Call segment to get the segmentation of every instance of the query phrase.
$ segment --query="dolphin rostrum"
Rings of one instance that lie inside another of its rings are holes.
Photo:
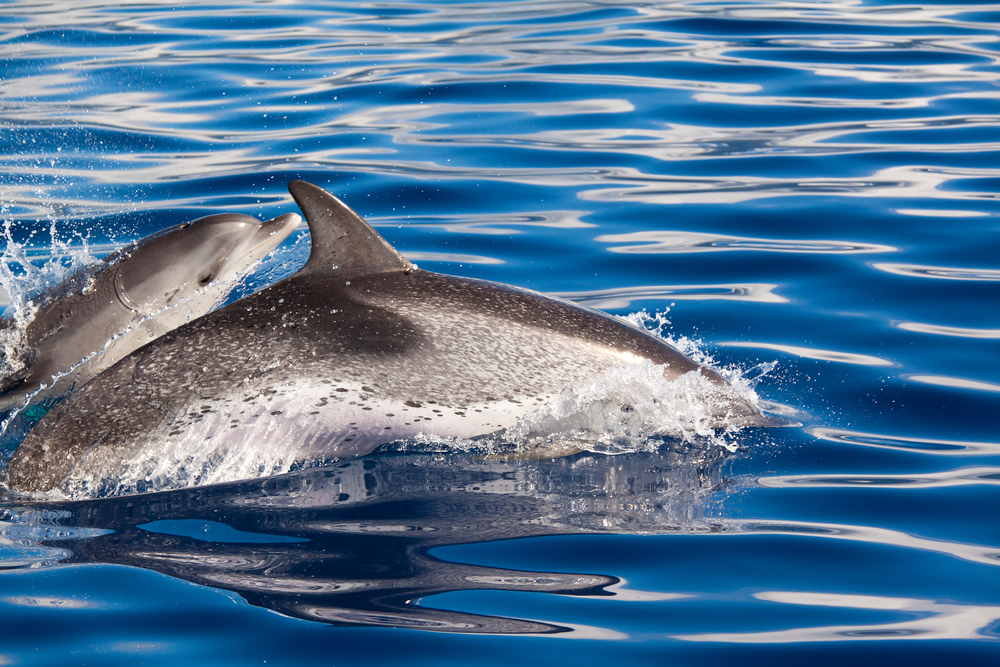
[[[20,359],[7,359],[7,366],[17,369],[0,379],[0,410],[21,406],[45,384],[47,396],[57,395],[56,385],[65,391],[86,381],[146,343],[220,305],[238,280],[247,275],[253,265],[283,241],[301,221],[297,214],[286,214],[263,223],[247,215],[227,213],[208,216],[163,230],[135,242],[105,258],[96,270],[80,271],[47,295],[22,334]]]
[[[385,443],[423,436],[470,438],[503,430],[571,384],[631,362],[648,361],[662,366],[667,379],[695,372],[719,392],[709,409],[720,424],[767,425],[773,422],[741,398],[721,376],[691,360],[658,338],[613,317],[517,287],[421,271],[398,253],[356,213],[322,188],[297,180],[288,187],[309,223],[312,247],[307,265],[293,276],[184,325],[141,348],[88,383],[50,411],[19,446],[5,472],[7,487],[22,492],[60,491],[73,497],[137,492],[256,477],[286,471],[302,463],[360,456]]]

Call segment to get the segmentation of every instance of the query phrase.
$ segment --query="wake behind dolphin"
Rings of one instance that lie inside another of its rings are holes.
[[[501,432],[560,396],[569,386],[628,365],[653,365],[661,379],[697,383],[703,390],[704,410],[718,427],[772,424],[714,371],[695,363],[662,340],[610,316],[516,287],[422,271],[406,260],[353,211],[320,187],[295,180],[288,186],[310,225],[312,248],[308,264],[293,276],[174,330],[118,362],[48,413],[23,442],[6,469],[7,486],[19,492],[59,491],[72,497],[135,492],[257,477],[286,471],[304,463],[361,456],[388,442],[425,437],[468,439]]]

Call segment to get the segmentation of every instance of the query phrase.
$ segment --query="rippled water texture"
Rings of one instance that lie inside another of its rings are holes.
[[[526,286],[618,314],[668,312],[673,340],[741,373],[777,361],[756,389],[761,398],[802,426],[741,433],[737,452],[679,444],[616,456],[587,452],[559,459],[499,461],[463,452],[399,451],[256,482],[82,503],[30,504],[4,499],[0,524],[0,662],[36,664],[252,664],[562,664],[773,664],[940,664],[958,659],[991,662],[1000,650],[1000,536],[995,509],[1000,498],[1000,238],[996,204],[1000,193],[1000,6],[985,4],[863,2],[386,2],[42,3],[14,0],[0,6],[0,217],[8,238],[6,282],[15,305],[60,272],[38,267],[83,245],[95,256],[166,226],[225,209],[265,218],[296,209],[285,188],[291,178],[309,179],[343,198],[421,268]],[[292,272],[306,257],[304,228],[258,275],[258,286]]]

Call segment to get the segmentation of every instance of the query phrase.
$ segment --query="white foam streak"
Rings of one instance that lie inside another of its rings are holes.
[[[699,372],[691,372],[673,380],[666,379],[665,368],[648,362],[624,365],[568,387],[537,410],[521,418],[515,427],[505,430],[503,437],[529,448],[558,441],[574,444],[582,450],[610,454],[653,450],[662,442],[649,436],[655,435],[678,439],[688,443],[707,442],[734,451],[736,446],[730,437],[739,430],[737,416],[721,422],[713,416],[717,406],[728,404],[734,395],[714,384]],[[750,387],[743,386],[744,396],[756,404],[756,396]]]

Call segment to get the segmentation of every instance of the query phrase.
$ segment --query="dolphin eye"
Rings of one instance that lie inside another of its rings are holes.
[[[180,225],[179,225],[178,229],[186,229],[191,226],[191,222],[187,222]]]
[[[209,273],[204,276],[198,281],[199,285],[203,286],[208,284],[214,277],[212,273]]]

